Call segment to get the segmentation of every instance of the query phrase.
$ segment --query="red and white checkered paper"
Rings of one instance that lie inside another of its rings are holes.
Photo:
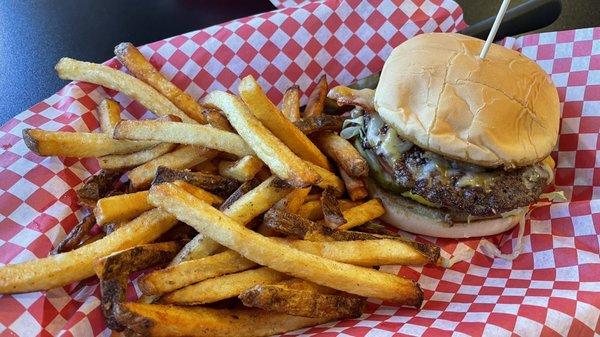
[[[513,262],[485,257],[479,249],[472,258],[449,269],[434,267],[384,267],[385,271],[400,274],[419,281],[426,293],[423,309],[398,308],[388,303],[372,301],[361,319],[343,321],[306,329],[287,335],[358,336],[423,335],[428,336],[512,336],[591,336],[600,332],[600,259],[598,255],[600,226],[600,72],[600,28],[525,36],[505,42],[539,63],[552,77],[558,88],[563,109],[562,125],[559,143],[553,155],[557,162],[556,186],[569,196],[571,202],[544,206],[533,210],[526,226],[523,253]],[[393,48],[411,36],[428,31],[454,31],[464,27],[461,8],[450,0],[367,1],[321,1],[288,7],[276,0],[281,9],[141,46],[142,53],[179,87],[199,98],[206,90],[223,89],[235,91],[239,78],[250,73],[258,79],[273,100],[280,101],[283,91],[292,83],[299,84],[302,90],[311,90],[315,79],[324,72],[335,83],[347,84],[381,69],[384,60]],[[16,116],[0,129],[0,264],[17,263],[45,255],[80,219],[74,188],[99,169],[94,159],[42,158],[30,152],[22,141],[21,130],[32,127],[48,130],[91,131],[99,128],[94,109],[105,96],[121,102],[126,119],[152,116],[140,104],[119,93],[86,83],[71,83],[56,94]],[[92,279],[49,291],[0,297],[0,336],[108,336],[100,310],[97,280]],[[480,239],[448,240],[419,237],[440,244],[446,257],[468,249],[477,249]],[[515,248],[517,230],[490,238],[506,254]],[[109,66],[122,68],[117,61],[111,59]]]

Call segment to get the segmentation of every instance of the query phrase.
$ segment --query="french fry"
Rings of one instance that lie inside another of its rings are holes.
[[[323,112],[325,103],[325,99],[327,96],[327,92],[328,88],[326,76],[322,75],[317,83],[316,87],[314,88],[309,97],[308,102],[304,111],[303,117],[309,117],[321,115]]]
[[[398,276],[384,273],[375,270],[332,261],[312,254],[302,252],[272,238],[265,237],[242,226],[234,220],[172,184],[163,184],[152,187],[149,199],[152,204],[174,215],[180,220],[190,225],[200,232],[218,242],[224,246],[259,264],[280,272],[296,277],[309,280],[315,283],[364,297],[372,297],[396,302],[400,304],[419,306],[422,301],[423,295],[421,290],[415,282]]]
[[[349,88],[345,86],[337,86],[332,88],[327,95],[330,98],[338,102],[339,105],[354,105],[359,106],[365,110],[369,112],[375,112],[374,101],[374,95],[375,91],[371,89],[362,89],[358,90]]]
[[[164,263],[172,258],[177,251],[180,245],[174,242],[163,242],[163,243],[140,245],[121,251],[113,253],[96,261],[94,265],[94,269],[100,280],[101,298],[101,308],[107,325],[110,329],[118,331],[124,330],[124,326],[120,324],[118,316],[122,313],[120,306],[125,300],[128,279],[130,274],[135,271],[147,268],[154,265]]]
[[[213,158],[217,155],[216,151],[200,147],[190,145],[186,145],[180,147],[174,151],[165,154],[141,165],[129,171],[128,176],[134,189],[138,190],[148,187],[155,176],[159,167],[162,166],[168,167],[174,169],[186,169],[194,166],[200,163]]]
[[[119,123],[121,119],[120,115],[121,111],[118,103],[113,100],[109,99],[104,99],[100,104],[97,109],[98,113],[98,118],[100,123],[100,127],[102,132],[112,137],[114,131],[114,127]]]
[[[225,131],[234,132],[233,128],[227,119],[222,113],[219,109],[215,109],[211,108],[203,107],[202,113],[205,117],[210,125],[214,127]]]
[[[165,97],[149,85],[134,77],[118,70],[105,65],[79,61],[68,58],[62,58],[55,67],[58,75],[61,79],[87,82],[103,86],[120,92],[134,99],[158,116],[176,115],[185,122],[190,123],[195,123],[195,121],[189,117],[182,111]]]
[[[240,157],[253,154],[253,152],[241,137],[231,132],[224,131],[210,126],[167,121],[146,120],[140,121],[134,121],[129,120],[122,121],[115,127],[114,137],[117,139],[140,140],[153,140],[168,143],[175,143],[201,146],[233,154]]]
[[[162,166],[157,169],[155,178],[152,183],[154,185],[166,182],[173,182],[179,180],[184,181],[192,185],[196,186],[222,197],[227,197],[237,189],[240,185],[240,184],[237,180],[216,175],[207,174],[199,172],[193,172],[182,170],[177,170]]]
[[[124,310],[129,313],[129,317],[125,320],[128,328],[142,336],[157,337],[229,337],[234,336],[257,337],[265,337],[299,329],[305,327],[321,324],[333,320],[328,318],[308,318],[264,311],[257,309],[216,309],[200,307],[181,307],[170,305],[147,304],[131,302],[123,305]]]
[[[40,259],[31,260],[20,264],[8,265],[0,268],[0,294],[29,292],[43,290],[65,285],[94,275],[93,264],[95,260],[116,251],[153,241],[170,228],[178,221],[168,213],[155,209],[145,213],[101,239],[92,243],[72,251],[55,255]]]
[[[304,134],[308,135],[319,132],[326,131],[339,132],[343,126],[343,122],[349,117],[345,116],[323,115],[317,115],[319,116],[306,117],[296,121],[294,124],[297,128],[301,130]]]
[[[245,182],[253,178],[263,167],[263,163],[256,157],[252,155],[248,155],[234,162],[230,161],[221,161],[218,166],[219,172],[222,176],[233,178],[239,181]]]
[[[290,192],[286,197],[278,202],[273,208],[284,210],[291,213],[297,213],[303,204],[306,197],[310,191],[310,188],[304,188],[302,189],[295,189]]]
[[[219,209],[222,211],[228,208],[235,202],[240,199],[243,195],[247,193],[259,185],[262,182],[256,178],[253,178],[243,183],[232,193],[230,195],[221,205]]]
[[[336,196],[340,196],[345,192],[345,187],[343,181],[333,173],[323,168],[313,164],[309,162],[306,162],[310,168],[312,168],[322,179],[315,184],[319,187],[323,189],[329,186],[333,187],[335,191]]]
[[[215,161],[219,158],[215,158],[214,160],[208,161],[203,162],[191,168],[190,170],[194,172],[199,172],[207,174],[216,175],[218,175],[218,163]]]
[[[341,319],[356,318],[362,316],[362,309],[364,305],[365,299],[359,297],[336,294],[322,294],[314,291],[293,289],[277,284],[271,285],[258,285],[243,292],[239,297],[242,302],[245,306],[258,308],[269,311],[283,313],[297,316],[321,318]]]
[[[298,85],[294,85],[289,88],[285,91],[283,98],[281,111],[288,120],[293,123],[300,119],[300,98],[301,94]]]
[[[176,181],[172,182],[187,192],[204,201],[214,206],[218,206],[222,204],[223,198],[209,192],[208,192],[201,188],[181,180]]]
[[[104,225],[110,223],[116,223],[126,221],[132,219],[149,210],[154,208],[148,201],[148,191],[141,191],[138,192],[107,197],[98,200],[94,209],[94,214],[99,225]]]
[[[339,227],[338,226],[338,230],[348,230],[365,223],[371,220],[373,220],[383,215],[385,211],[379,199],[372,199],[358,206],[349,209],[343,212],[344,218],[348,221]]]
[[[259,121],[296,154],[303,159],[326,169],[330,169],[327,159],[309,138],[297,128],[283,114],[268,98],[262,90],[260,86],[252,76],[245,76],[239,84],[239,95],[246,104],[251,112]]]
[[[345,170],[340,169],[340,175],[344,183],[349,196],[352,201],[362,200],[368,196],[368,191],[364,182],[359,178],[355,178],[351,177],[347,174]]]
[[[337,228],[347,222],[343,216],[338,201],[335,197],[333,188],[330,186],[324,190],[322,194],[321,201],[323,216],[325,225],[330,228],[333,229]]]
[[[107,170],[120,170],[138,166],[148,162],[174,150],[177,145],[169,143],[162,143],[153,147],[133,153],[117,155],[118,154],[99,157],[98,161],[100,168]]]
[[[238,253],[228,250],[224,252],[198,259],[187,261],[162,269],[156,270],[142,277],[139,281],[140,288],[145,295],[159,295],[176,290],[195,283],[227,274],[240,272],[255,267],[255,263],[242,257]]]
[[[320,200],[316,200],[314,201],[309,201],[302,205],[298,211],[298,215],[299,215],[303,218],[315,221],[323,219],[322,205]]]
[[[316,142],[321,150],[322,150],[332,159],[347,173],[353,178],[366,177],[368,174],[368,165],[366,161],[358,152],[350,142],[336,134],[332,133],[323,133],[316,138]]]
[[[89,214],[80,221],[66,236],[51,252],[50,254],[53,255],[66,252],[71,251],[77,248],[83,240],[89,233],[92,228],[96,222],[94,216],[91,214]]]
[[[287,277],[283,274],[268,268],[263,267],[261,268],[248,270],[233,274],[230,274],[205,280],[185,287],[164,295],[161,300],[165,303],[184,305],[192,305],[212,303],[221,300],[233,297],[236,297],[246,290],[256,285],[263,284],[270,284],[278,282]]]
[[[316,241],[276,239],[282,242],[301,251],[335,261],[354,265],[367,267],[385,265],[424,265],[430,262],[435,263],[435,261],[431,261],[429,256],[414,248],[412,244],[399,240],[387,239],[365,240],[343,241]]]
[[[144,57],[135,46],[128,42],[123,42],[115,47],[114,52],[117,58],[135,77],[149,85],[165,97],[188,116],[195,120],[201,124],[206,124],[207,120],[202,113],[202,107],[196,101],[196,100],[169,81],[147,60]]]
[[[278,201],[289,193],[291,189],[289,185],[276,177],[270,177],[255,188],[244,194],[237,200],[226,207],[222,207],[222,212],[229,217],[241,224],[246,225],[254,218],[267,210]],[[208,256],[221,248],[220,244],[211,239],[199,234],[187,244],[171,263],[173,265],[186,260]]]
[[[225,114],[229,121],[239,134],[248,144],[253,149],[256,154],[276,175],[285,180],[290,182],[294,187],[306,187],[319,181],[319,175],[310,168],[277,138],[257,119],[252,114],[241,100],[230,94],[220,91],[213,91],[203,98],[203,102],[210,105],[220,108]]]
[[[158,144],[155,142],[151,142],[120,140],[116,140],[107,134],[99,133],[70,132],[54,131],[47,131],[35,129],[23,129],[23,138],[26,145],[33,152],[41,156],[58,156],[82,158],[91,157],[99,157],[112,154],[123,154],[130,153],[149,148]]]
[[[93,208],[98,200],[106,196],[115,190],[115,186],[121,175],[121,173],[116,171],[111,171],[101,170],[99,173],[87,179],[82,186],[78,188],[76,192],[79,200],[80,204]]]

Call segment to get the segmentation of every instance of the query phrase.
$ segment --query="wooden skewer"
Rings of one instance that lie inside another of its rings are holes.
[[[480,54],[480,59],[484,59],[490,47],[494,40],[495,36],[505,14],[510,3],[510,0],[503,0],[502,4],[496,17],[492,27],[489,33],[486,41],[484,45]]]

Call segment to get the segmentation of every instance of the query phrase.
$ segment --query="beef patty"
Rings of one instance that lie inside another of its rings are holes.
[[[372,175],[382,187],[405,196],[408,191],[414,200],[415,195],[425,199],[424,203],[444,210],[456,221],[463,220],[466,215],[478,217],[490,217],[535,203],[546,186],[551,174],[540,163],[508,171],[501,168],[485,168],[475,165],[445,158],[401,139],[393,129],[388,126],[375,114],[365,114],[361,121],[362,127],[356,145],[370,163]]]

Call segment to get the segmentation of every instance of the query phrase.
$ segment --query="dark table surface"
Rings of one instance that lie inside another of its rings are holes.
[[[226,1],[184,0],[157,0],[149,1],[127,0],[1,0],[0,5],[0,124],[60,89],[65,83],[56,76],[53,67],[61,57],[66,56],[93,62],[101,62],[111,58],[114,46],[123,41],[129,41],[136,45],[147,43],[230,20],[274,9],[273,5],[267,0],[230,0]],[[600,26],[599,0],[564,0],[563,12],[560,18],[546,30],[559,30],[593,26]],[[474,22],[492,15],[496,12],[500,1],[480,0],[456,0],[464,9],[466,22]],[[525,0],[514,0],[513,5],[520,3]]]

